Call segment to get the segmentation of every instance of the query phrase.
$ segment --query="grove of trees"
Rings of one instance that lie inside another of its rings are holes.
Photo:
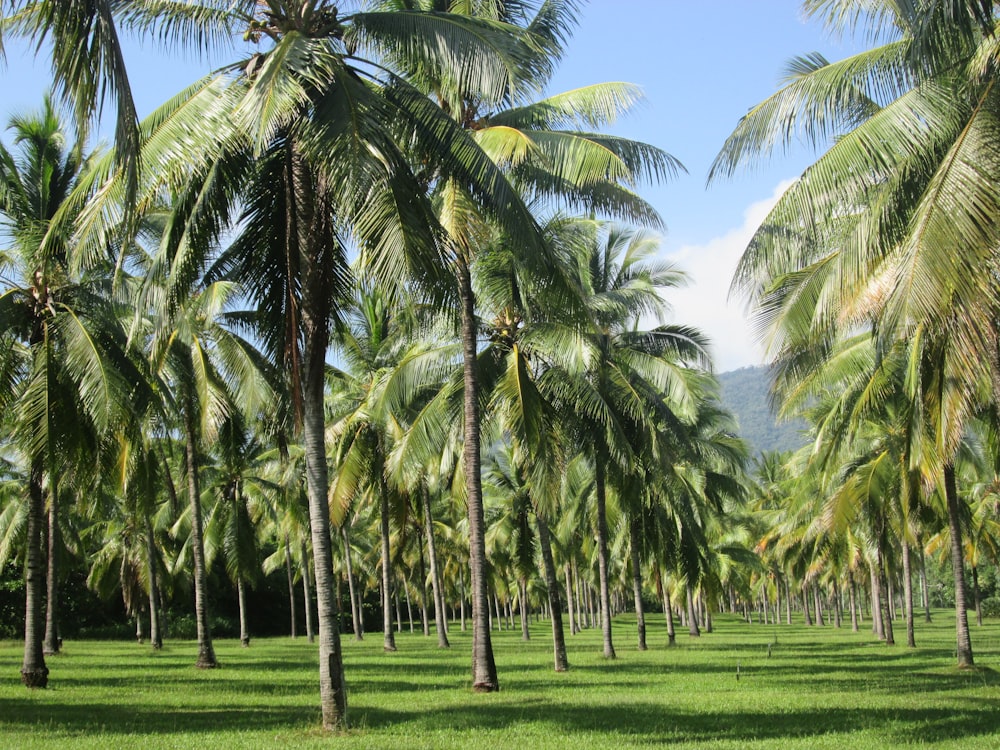
[[[793,60],[782,88],[742,117],[712,166],[710,180],[731,177],[803,135],[818,148],[816,162],[786,191],[751,240],[734,278],[770,348],[773,399],[783,416],[807,424],[808,444],[797,452],[750,455],[720,397],[702,332],[671,319],[670,292],[688,279],[658,257],[661,216],[641,195],[642,186],[672,178],[683,166],[656,146],[605,132],[642,97],[630,83],[601,83],[555,95],[547,90],[582,7],[574,0],[379,0],[335,5],[328,0],[0,0],[0,32],[29,39],[52,58],[53,89],[35,114],[12,117],[0,155],[0,570],[23,572],[23,684],[43,689],[61,640],[60,581],[81,573],[95,596],[117,600],[141,640],[159,649],[179,611],[192,617],[197,667],[215,668],[212,602],[234,600],[241,642],[250,647],[254,588],[279,589],[288,604],[276,629],[317,639],[322,725],[339,731],[349,718],[340,635],[363,638],[374,626],[391,652],[403,613],[447,649],[449,628],[472,629],[471,687],[483,693],[501,689],[490,633],[540,611],[552,623],[553,669],[571,670],[565,642],[583,627],[601,627],[605,658],[616,656],[615,613],[635,611],[637,648],[646,649],[645,616],[662,612],[673,644],[677,618],[693,637],[711,629],[713,612],[737,612],[751,622],[866,625],[890,645],[898,615],[913,647],[918,617],[930,617],[931,577],[951,567],[958,668],[974,665],[968,610],[982,623],[981,573],[1000,562],[1000,284],[1000,96],[997,9],[982,0],[805,0],[804,10],[832,30],[870,40],[872,48],[833,64],[814,54]],[[119,40],[124,32],[195,50],[228,50],[233,58],[138,121]],[[89,138],[105,105],[117,115],[113,147],[91,152]]]

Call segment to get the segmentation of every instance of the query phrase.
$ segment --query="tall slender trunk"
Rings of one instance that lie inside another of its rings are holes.
[[[663,609],[666,622],[668,641],[668,646],[676,646],[676,637],[674,620],[668,587],[663,585],[661,572],[658,563],[655,569],[656,585],[663,604]]]
[[[574,609],[574,596],[570,568],[569,564],[565,562],[563,572],[564,572],[565,586],[567,601],[567,612],[569,620],[571,636],[578,632]]]
[[[26,537],[26,566],[25,625],[24,656],[21,671],[22,684],[30,688],[46,688],[49,671],[45,664],[42,644],[44,632],[43,611],[45,576],[43,564],[42,529],[44,521],[43,471],[41,460],[33,459],[30,467]]]
[[[809,587],[807,583],[803,582],[802,585],[802,599],[804,619],[806,626],[811,626],[813,623],[811,617],[808,596]]]
[[[633,590],[637,623],[637,646],[640,651],[647,650],[646,637],[646,629],[642,596],[642,578],[639,548],[641,543],[641,533],[637,519],[633,518],[630,522],[630,555],[633,572]]]
[[[244,581],[240,577],[237,582],[240,628],[240,639],[242,647],[249,647],[250,640],[247,617],[247,610]]]
[[[929,588],[926,573],[926,564],[925,555],[922,542],[918,547],[920,555],[920,579],[922,595],[922,601],[924,609],[925,618],[925,622],[929,623],[932,622],[930,606],[930,601]]]
[[[407,614],[407,618],[409,625],[409,631],[411,634],[415,632],[414,623],[412,604],[409,593],[409,587],[405,579],[401,581],[401,582],[405,600]]]
[[[464,571],[460,569],[459,572],[460,596],[459,607],[460,611],[461,631],[465,632],[467,628],[466,597]]]
[[[489,610],[485,542],[485,527],[481,481],[479,386],[477,363],[477,332],[471,276],[467,257],[458,257],[456,263],[461,305],[461,320],[464,386],[463,402],[464,408],[463,457],[465,473],[469,529],[469,562],[470,566],[473,628],[472,649],[472,688],[479,693],[500,690],[489,628]]]
[[[346,521],[340,528],[341,536],[344,547],[345,568],[347,577],[350,601],[351,601],[353,636],[355,641],[363,640],[363,624],[361,614],[360,594],[357,590],[356,580],[353,571],[351,548]]]
[[[688,586],[686,591],[687,613],[687,617],[689,629],[689,635],[693,637],[700,637],[701,633],[698,624],[698,618],[695,611],[693,596],[691,592],[690,586]]]
[[[211,637],[207,581],[204,547],[203,520],[200,497],[197,450],[197,431],[195,417],[195,396],[189,392],[184,398],[185,454],[189,500],[191,515],[191,547],[193,562],[193,572],[195,595],[195,616],[199,651],[196,666],[200,668],[214,668],[218,666]]]
[[[967,595],[964,573],[964,563],[961,528],[961,513],[954,465],[950,463],[944,469],[945,486],[951,541],[951,559],[955,584],[956,636],[956,647],[958,668],[971,668],[974,664],[966,607]]]
[[[904,592],[904,607],[906,624],[907,640],[907,646],[915,649],[914,616],[911,562],[911,556],[909,544],[904,539],[902,542],[902,557]]]
[[[428,602],[427,579],[427,574],[424,549],[423,545],[418,543],[419,558],[420,594],[420,604],[422,631],[425,637],[429,637],[429,623]]]
[[[878,568],[877,575],[879,579],[880,587],[882,594],[881,599],[885,601],[886,606],[882,616],[884,636],[887,645],[895,645],[893,620],[891,610],[892,593],[888,583],[888,577],[886,572],[885,561],[880,543],[877,549],[877,560]]]
[[[46,655],[56,654],[60,651],[58,619],[59,602],[58,585],[59,533],[58,523],[59,503],[58,484],[55,477],[50,477],[50,489],[49,496],[47,546],[46,605],[45,630],[43,640],[43,652]]]
[[[294,583],[294,576],[292,566],[291,552],[288,535],[286,532],[283,540],[284,544],[286,576],[289,596],[290,612],[290,622],[291,638],[297,638],[297,618]]]
[[[849,595],[852,631],[853,632],[858,632],[858,618],[856,590],[856,585],[852,575],[849,582]]]
[[[380,484],[380,535],[382,570],[382,598],[384,643],[383,648],[387,653],[396,651],[392,618],[392,605],[393,583],[391,573],[391,563],[388,489],[384,480]]]
[[[873,622],[873,631],[879,639],[884,639],[885,635],[884,624],[882,614],[882,604],[881,600],[883,597],[881,589],[880,577],[877,571],[879,566],[871,566],[871,611]]]
[[[792,598],[790,589],[790,585],[786,576],[784,583],[785,593],[786,626],[787,625],[791,626],[792,622],[791,606],[792,608]]]
[[[304,540],[301,544],[302,574],[302,580],[304,596],[304,608],[306,635],[309,643],[313,643],[315,631],[313,621],[311,574],[308,562],[308,551]]]
[[[977,626],[981,627],[983,623],[982,620],[981,597],[978,573],[978,566],[971,566],[973,587],[974,602],[976,614],[976,618]]]
[[[443,590],[440,579],[440,569],[438,562],[433,530],[433,522],[431,512],[430,493],[426,488],[422,488],[421,492],[423,503],[424,522],[433,594],[436,626],[439,648],[449,648],[450,644],[447,637],[446,613]]]
[[[567,671],[569,667],[561,615],[562,611],[562,604],[558,588],[558,582],[551,547],[550,531],[544,519],[536,512],[536,521],[539,533],[539,543],[543,564],[543,570],[548,591],[548,597],[549,605],[552,615],[551,619],[553,644],[554,669],[557,673]]]
[[[595,455],[596,502],[599,580],[600,592],[600,609],[603,638],[603,653],[605,658],[612,659],[616,658],[612,640],[611,612],[609,586],[609,569],[608,534],[606,514],[606,497],[605,466],[603,456]]]
[[[815,619],[816,625],[821,627],[826,625],[823,616],[819,585],[815,583],[812,587],[815,612]]]
[[[152,523],[148,510],[144,514],[149,591],[150,629],[150,644],[154,650],[161,650],[163,645],[159,600],[160,596],[158,581],[158,574],[157,555]]]

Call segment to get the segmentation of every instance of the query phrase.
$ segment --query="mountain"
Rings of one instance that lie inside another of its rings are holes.
[[[721,398],[723,403],[737,419],[740,434],[750,445],[750,454],[754,456],[763,451],[782,451],[795,450],[807,442],[803,432],[807,425],[801,420],[778,423],[769,404],[770,377],[767,367],[747,367],[717,375],[721,388]]]

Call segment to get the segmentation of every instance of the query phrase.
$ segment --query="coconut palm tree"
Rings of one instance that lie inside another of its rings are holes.
[[[734,285],[756,303],[777,356],[801,373],[804,362],[793,363],[810,341],[826,341],[836,331],[874,330],[879,353],[902,341],[911,344],[909,398],[924,402],[919,406],[936,436],[954,546],[952,554],[957,600],[957,653],[960,666],[972,666],[972,654],[964,612],[960,517],[962,513],[952,461],[970,416],[990,399],[997,369],[995,271],[1000,205],[997,113],[1000,106],[993,73],[995,8],[981,3],[943,3],[927,1],[911,3],[810,2],[805,6],[837,31],[875,32],[881,45],[833,64],[816,54],[792,62],[786,85],[743,117],[716,159],[710,177],[728,175],[802,132],[817,145],[832,144],[779,201],[744,253]]]
[[[51,501],[59,494],[57,478],[65,471],[97,456],[102,436],[118,424],[131,401],[143,403],[142,376],[126,355],[125,333],[119,322],[119,312],[108,293],[106,256],[93,257],[88,264],[76,256],[67,225],[54,226],[52,219],[79,183],[84,164],[70,144],[50,102],[46,101],[39,115],[12,118],[15,152],[0,146],[0,212],[5,240],[3,290],[0,300],[0,335],[6,341],[0,367],[3,410],[12,414],[11,435],[26,459],[28,482],[25,655],[21,680],[30,687],[45,687],[48,671],[42,658],[44,554],[41,543],[46,493]]]

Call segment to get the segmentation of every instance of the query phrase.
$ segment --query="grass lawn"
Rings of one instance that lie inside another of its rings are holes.
[[[470,635],[452,626],[450,651],[438,651],[435,637],[398,633],[398,653],[383,654],[378,632],[359,643],[344,639],[350,731],[333,739],[319,731],[317,655],[306,639],[258,639],[246,650],[235,641],[215,641],[220,670],[195,670],[196,646],[191,642],[168,642],[160,654],[132,643],[66,642],[63,654],[49,659],[50,689],[30,692],[19,684],[22,644],[0,641],[0,748],[69,747],[211,748],[332,746],[339,748],[597,748],[648,747],[666,744],[679,748],[868,748],[919,745],[956,748],[1000,747],[1000,625],[994,622],[972,630],[977,669],[963,672],[954,669],[954,615],[940,610],[931,625],[918,622],[916,650],[880,645],[865,625],[858,635],[847,629],[749,625],[735,618],[718,617],[715,632],[694,640],[679,631],[677,648],[667,649],[662,616],[652,615],[648,652],[635,651],[634,617],[615,620],[616,661],[602,659],[599,629],[568,638],[570,673],[552,673],[549,622],[532,623],[532,641],[522,643],[519,630],[493,634],[502,691],[478,696],[469,689]]]

